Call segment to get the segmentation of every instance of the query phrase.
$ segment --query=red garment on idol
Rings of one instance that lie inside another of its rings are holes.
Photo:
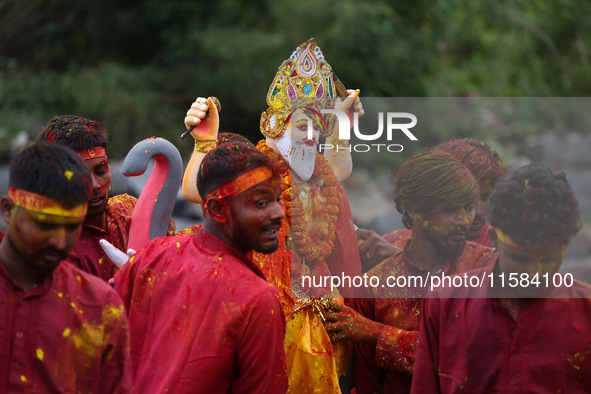
[[[382,330],[376,346],[365,344],[356,344],[356,372],[357,394],[376,393],[394,394],[410,392],[411,383],[419,334],[421,314],[428,286],[424,288],[418,287],[407,288],[387,287],[373,288],[368,296],[373,298],[357,298],[355,309],[364,316],[370,319],[388,325]],[[448,260],[441,269],[447,276],[468,271],[475,268],[494,265],[497,255],[489,248],[468,241],[462,255],[454,260]],[[427,271],[415,266],[407,259],[403,250],[376,266],[367,273],[368,277],[375,276],[380,277],[380,283],[386,283],[388,277],[411,276],[421,276],[424,281],[427,277]],[[408,248],[410,238],[408,236],[404,249]]]
[[[394,245],[400,248],[404,246],[405,242],[400,247],[401,240],[412,234],[412,230],[408,229],[401,229],[386,234],[382,236],[385,240]],[[491,226],[484,224],[477,238],[469,241],[489,247],[492,247],[487,228]]]
[[[479,393],[589,393],[591,385],[591,288],[588,284],[574,280],[573,287],[552,289],[548,296],[560,294],[561,298],[524,299],[516,322],[491,291],[487,276],[483,291],[492,298],[431,298],[426,301],[421,323],[421,331],[413,380],[412,393],[450,393],[454,392]],[[453,289],[453,296],[461,297],[469,294],[463,289]],[[473,276],[492,271],[491,267],[470,272]]]
[[[0,366],[0,393],[133,393],[128,343],[129,339],[127,321],[121,301],[113,289],[99,279],[81,271],[63,260],[54,271],[26,293],[13,281],[0,262]]]
[[[116,275],[115,288],[121,294],[129,315],[131,339],[131,355],[137,392],[142,394],[171,392],[176,394],[189,393],[286,393],[287,382],[284,346],[285,320],[277,292],[266,280],[261,270],[242,254],[218,238],[203,231],[199,231],[193,236],[166,237],[156,238],[133,257]]]
[[[106,282],[115,275],[117,268],[105,253],[99,243],[100,239],[105,239],[118,249],[122,251],[126,252],[132,213],[136,203],[137,199],[126,194],[111,197],[108,201],[106,210],[107,232],[101,229],[90,225],[84,224],[82,228],[82,232],[79,240],[68,256],[67,261],[84,271],[101,278]]]

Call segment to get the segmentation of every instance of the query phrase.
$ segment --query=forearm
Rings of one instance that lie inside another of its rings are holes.
[[[190,160],[185,171],[183,179],[182,188],[183,193],[186,199],[192,202],[197,203],[202,203],[202,200],[197,188],[197,177],[200,166],[206,153],[200,152],[194,150]]]

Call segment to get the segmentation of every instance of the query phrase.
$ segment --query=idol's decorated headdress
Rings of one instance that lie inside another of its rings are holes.
[[[260,127],[261,131],[266,138],[277,139],[284,134],[286,125],[289,121],[293,111],[304,106],[311,106],[317,109],[333,109],[337,95],[335,83],[335,77],[329,64],[325,59],[320,49],[312,38],[298,47],[287,60],[282,63],[270,87],[266,100],[269,107],[261,116]]]

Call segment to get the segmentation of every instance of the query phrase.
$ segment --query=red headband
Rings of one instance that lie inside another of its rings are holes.
[[[95,147],[90,149],[78,152],[78,153],[82,158],[83,160],[87,160],[99,157],[106,157],[105,147]]]

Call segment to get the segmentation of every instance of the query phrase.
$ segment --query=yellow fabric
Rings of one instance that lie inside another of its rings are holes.
[[[325,330],[319,315],[308,309],[304,309],[293,314],[287,324],[285,342],[286,361],[287,365],[289,385],[288,394],[305,394],[316,393],[337,394],[341,393],[338,382],[338,377],[345,374],[350,361],[353,345],[347,342],[340,342],[334,345],[334,351],[328,335]]]

